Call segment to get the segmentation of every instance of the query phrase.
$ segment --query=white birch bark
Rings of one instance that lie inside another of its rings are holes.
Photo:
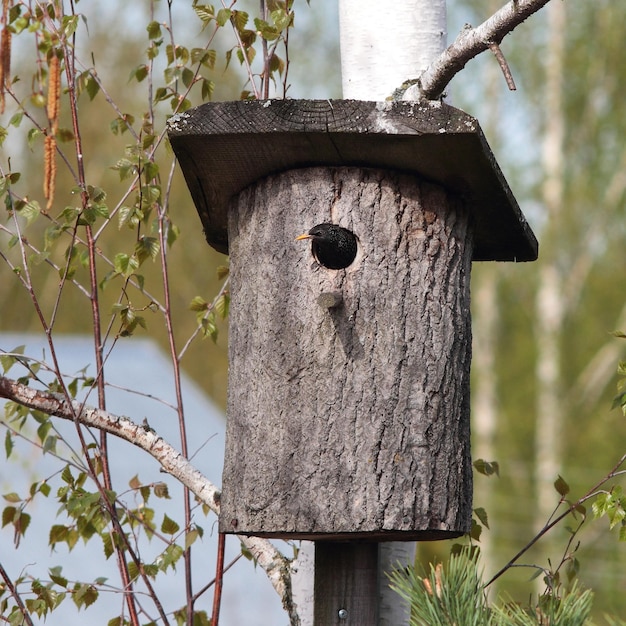
[[[314,602],[314,585],[315,543],[311,541],[301,541],[297,558],[292,563],[292,593],[295,606],[300,619],[301,626],[313,626]]]
[[[446,42],[446,0],[399,0],[389,3],[378,0],[339,0],[339,10],[343,99],[383,101],[406,80],[417,78],[444,49]]]

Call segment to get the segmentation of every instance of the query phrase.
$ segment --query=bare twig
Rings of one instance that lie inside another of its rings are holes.
[[[544,526],[523,548],[484,585],[485,588],[492,584],[510,568],[536,543],[549,531],[571,513],[576,510],[589,500],[593,498],[601,492],[601,487],[610,480],[622,474],[620,468],[626,461],[626,455],[623,455],[615,465],[611,471],[597,483],[584,495],[576,501],[572,503],[568,503],[568,507],[559,515],[553,519],[551,518]],[[560,504],[565,500],[561,500]]]
[[[501,69],[506,81],[508,88],[512,91],[516,90],[516,86],[509,66],[501,50],[499,45],[495,42],[491,42],[489,45],[490,50],[492,51]]]
[[[218,533],[218,548],[216,568],[215,587],[211,622],[211,626],[218,626],[221,602],[223,580],[224,568],[225,533]]]
[[[28,626],[34,626],[29,612],[23,602],[20,594],[15,587],[10,577],[2,565],[0,563],[0,576],[4,582],[4,584],[10,592],[18,607],[22,615],[22,622]]]
[[[550,0],[511,0],[478,27],[463,29],[454,41],[423,73],[420,78],[420,96],[426,99],[438,99],[453,77],[472,59],[495,43],[499,44],[503,38],[531,15],[541,9]]]
[[[214,578],[210,581],[203,587],[194,595],[194,601],[195,601],[216,583],[216,578]],[[223,574],[227,572],[237,561],[243,557],[243,553],[240,553],[231,560],[223,569]]]

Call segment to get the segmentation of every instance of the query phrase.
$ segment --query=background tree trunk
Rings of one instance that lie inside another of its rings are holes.
[[[537,388],[535,436],[535,482],[537,498],[535,530],[541,530],[556,506],[555,490],[553,484],[561,470],[564,413],[560,384],[561,380],[560,343],[566,310],[563,292],[564,276],[558,262],[558,249],[547,250],[539,261],[539,281],[536,297],[535,334],[537,350],[536,374]],[[543,147],[543,167],[545,177],[542,188],[542,198],[551,229],[559,228],[562,210],[564,179],[564,127],[562,98],[564,50],[566,28],[564,3],[556,2],[548,6],[550,40],[547,63],[548,73],[545,91],[547,126],[545,131]],[[543,591],[543,581],[538,577],[538,585]]]

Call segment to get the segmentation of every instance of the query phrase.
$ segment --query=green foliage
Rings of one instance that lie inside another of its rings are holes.
[[[626,541],[626,498],[620,485],[615,485],[607,492],[599,493],[592,505],[592,510],[595,517],[598,518],[606,515],[609,521],[609,528],[612,529],[619,525],[619,541]]]
[[[551,624],[557,626],[582,626],[589,623],[593,599],[593,593],[589,590],[580,591],[576,583],[570,592],[561,597],[550,595],[541,596],[537,606],[531,607],[523,607],[513,602],[498,606],[494,606],[492,610],[492,624],[499,626],[541,626],[545,624]]]
[[[612,408],[620,408],[624,416],[626,417],[626,361],[621,360],[618,365],[617,371],[619,378],[617,384],[617,395],[613,398]],[[615,331],[613,335],[621,339],[626,339],[626,333],[619,331]]]
[[[10,300],[24,302],[49,343],[41,359],[28,357],[24,345],[0,354],[0,368],[19,382],[68,402],[88,395],[106,409],[107,379],[106,358],[117,342],[146,331],[159,335],[164,326],[175,371],[196,337],[211,337],[215,343],[229,310],[228,267],[221,266],[207,285],[205,264],[198,262],[197,253],[175,247],[180,235],[178,206],[189,201],[186,192],[176,190],[175,160],[166,139],[166,118],[212,98],[217,84],[229,82],[224,72],[234,54],[247,72],[240,90],[244,97],[269,97],[270,86],[287,91],[287,34],[293,25],[293,1],[269,0],[258,16],[233,3],[227,8],[187,0],[198,27],[181,31],[167,3],[151,2],[139,44],[135,33],[126,38],[121,29],[115,46],[109,46],[115,25],[101,25],[97,11],[80,3],[7,3],[0,24],[11,32],[11,44],[23,51],[1,84],[8,111],[0,130],[0,145],[5,149],[0,164],[0,198],[6,212],[0,226],[0,280],[12,289]],[[57,472],[25,489],[8,489],[3,497],[2,526],[9,529],[16,547],[33,532],[37,498],[53,498],[59,509],[44,531],[52,553],[77,553],[87,542],[101,544],[103,557],[119,564],[121,581],[132,581],[146,616],[154,611],[158,623],[210,624],[207,612],[188,608],[197,598],[186,598],[182,610],[162,609],[150,582],[172,572],[190,578],[190,550],[202,549],[203,530],[190,510],[162,510],[172,487],[165,482],[145,484],[135,475],[121,489],[113,481],[106,443],[84,428],[73,439],[57,427],[56,418],[10,401],[4,405],[4,454],[13,463],[20,461],[24,444],[58,460]],[[0,585],[0,613],[9,624],[24,624],[24,612],[47,619],[68,595],[79,611],[98,603],[106,580],[71,580],[55,566],[44,576],[27,573],[13,581],[14,589]],[[54,340],[58,332],[94,332],[96,358],[90,369],[66,375],[57,359]],[[188,279],[213,294],[195,297],[183,331],[173,329],[172,300],[180,297],[179,286]],[[11,170],[12,165],[24,161],[10,152],[21,144],[31,150],[23,172]],[[109,624],[129,624],[125,608]],[[123,606],[139,604],[125,587]],[[182,406],[175,408],[181,427],[186,419]],[[175,351],[175,336],[184,338],[182,351]],[[21,303],[18,328],[27,328]],[[187,259],[172,266],[173,251]],[[197,217],[193,214],[191,232],[197,237]],[[97,65],[104,58],[112,70]],[[187,444],[181,434],[180,449]]]
[[[489,615],[486,600],[478,574],[476,554],[466,550],[458,554],[452,554],[445,568],[442,564],[430,565],[430,571],[418,573],[413,567],[394,571],[390,576],[390,586],[408,602],[410,607],[410,626],[452,626],[456,624],[467,626],[481,626],[489,623]]]
[[[520,626],[542,626],[546,624],[557,626],[581,626],[587,623],[590,615],[593,597],[591,590],[581,591],[575,582],[570,590],[560,595],[551,593],[541,596],[535,606],[522,606],[513,602],[500,602],[490,606],[487,602],[478,567],[479,551],[467,548],[452,554],[446,564],[430,565],[429,573],[418,571],[412,566],[391,572],[390,585],[409,605],[411,626]]]

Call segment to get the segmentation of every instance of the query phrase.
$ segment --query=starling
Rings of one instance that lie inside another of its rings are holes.
[[[312,252],[314,257],[319,264],[330,269],[342,269],[348,267],[355,259],[357,251],[357,237],[350,231],[337,225],[328,223],[322,223],[311,228],[307,234],[303,234],[297,237],[296,240],[311,239],[312,243]]]

